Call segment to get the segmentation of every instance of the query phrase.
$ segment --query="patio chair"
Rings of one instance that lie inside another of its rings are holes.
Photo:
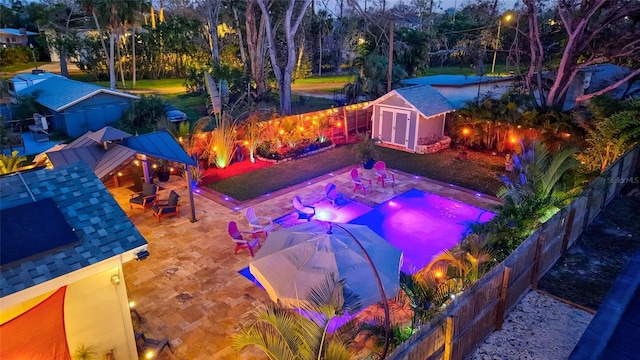
[[[385,161],[377,161],[374,165],[374,169],[376,173],[377,177],[377,183],[381,183],[384,188],[386,183],[391,182],[395,188],[395,175],[392,171],[387,171]]]
[[[325,193],[326,197],[330,204],[335,208],[340,207],[346,205],[348,201],[345,196],[339,193],[338,192],[335,184],[331,183],[327,183],[325,186]]]
[[[160,353],[165,347],[169,347],[172,352],[171,346],[167,338],[163,338],[158,340],[154,339],[148,338],[142,333],[136,333],[135,335],[136,345],[139,357],[147,359],[153,359],[157,358]]]
[[[146,212],[146,208],[154,205],[157,199],[158,186],[152,183],[142,183],[142,192],[131,195],[129,202],[131,210],[135,207],[139,207],[143,209],[144,212]]]
[[[302,204],[302,203],[299,196],[294,196],[293,200],[292,201],[294,209],[298,215],[298,219],[305,219],[309,222],[315,215],[315,208],[314,206],[306,205]]]
[[[251,227],[257,232],[263,232],[267,238],[268,233],[274,229],[274,225],[272,219],[267,217],[260,216],[256,216],[255,211],[252,207],[248,207],[245,214],[248,221]]]
[[[236,221],[230,221],[228,225],[228,232],[232,239],[236,245],[234,253],[235,254],[242,249],[247,249],[252,257],[254,257],[254,247],[259,249],[261,245],[258,238],[256,231],[243,231],[239,230]],[[254,239],[250,240],[244,239],[243,233],[252,235]]]
[[[180,206],[179,201],[179,195],[173,190],[171,190],[169,197],[167,201],[163,201],[157,200],[155,204],[152,206],[153,214],[157,217],[159,222],[161,222],[162,217],[167,216],[176,215],[176,217],[179,217]]]
[[[362,177],[360,177],[357,168],[353,168],[351,171],[351,178],[354,185],[354,192],[359,189],[361,189],[363,193],[363,195],[366,195],[366,190],[372,188],[372,184],[370,179]]]

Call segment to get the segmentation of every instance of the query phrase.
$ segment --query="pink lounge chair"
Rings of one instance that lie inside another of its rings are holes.
[[[252,231],[243,231],[239,230],[236,221],[230,221],[228,225],[228,232],[232,239],[236,245],[234,253],[235,254],[242,249],[248,249],[252,257],[254,257],[254,248],[260,248],[260,243],[257,236],[256,232]],[[253,239],[249,240],[244,240],[242,233],[253,235]]]
[[[389,182],[395,187],[395,175],[392,171],[387,171],[385,161],[377,161],[374,165],[374,169],[376,173],[377,177],[377,183],[381,182],[383,187],[385,187],[385,184]]]
[[[353,168],[351,171],[351,177],[352,181],[354,184],[354,193],[357,189],[361,189],[363,193],[363,195],[367,195],[366,194],[367,189],[371,189],[372,188],[372,184],[370,179],[362,177],[362,179],[359,175],[357,168]]]

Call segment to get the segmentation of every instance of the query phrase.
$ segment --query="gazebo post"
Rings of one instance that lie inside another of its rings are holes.
[[[190,222],[193,223],[197,222],[195,211],[194,199],[192,185],[192,180],[190,168],[190,165],[186,164],[187,183],[187,187],[189,195],[190,203],[191,214],[190,218]]]
[[[146,155],[142,154],[140,154],[141,161],[142,165],[144,180],[145,183],[151,183],[151,181],[149,173],[147,159]]]

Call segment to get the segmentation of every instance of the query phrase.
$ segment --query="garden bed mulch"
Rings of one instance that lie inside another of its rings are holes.
[[[203,177],[201,183],[203,185],[209,184],[221,180],[242,174],[264,168],[274,165],[274,163],[265,161],[257,160],[253,164],[250,160],[246,159],[238,162],[233,162],[227,167],[223,169],[213,167],[203,170]]]

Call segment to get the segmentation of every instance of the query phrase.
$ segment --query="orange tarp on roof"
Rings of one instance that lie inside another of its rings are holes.
[[[22,314],[0,326],[0,357],[4,360],[20,360],[24,359],[35,360],[71,360],[66,337],[64,321],[64,303],[66,287],[62,287],[42,302]]]

